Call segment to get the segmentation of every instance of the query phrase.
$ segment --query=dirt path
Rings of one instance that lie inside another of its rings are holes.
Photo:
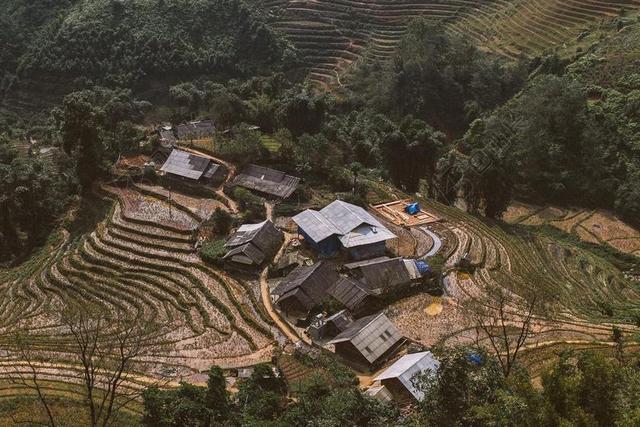
[[[200,151],[193,148],[180,146],[183,151],[191,152],[198,155],[212,160],[226,167],[228,171],[227,177],[224,183],[227,183],[232,180],[235,176],[237,172],[236,168],[233,164],[219,158]],[[220,197],[225,200],[226,204],[229,208],[232,213],[237,214],[239,210],[236,202],[225,194],[222,188],[219,189],[214,192]]]
[[[273,222],[274,218],[273,217],[274,207],[274,203],[269,201],[265,201],[264,204],[266,212],[266,218],[271,221]]]
[[[277,326],[287,339],[291,340],[295,344],[301,341],[301,339],[295,332],[281,317],[274,308],[271,300],[269,287],[267,281],[268,267],[265,267],[260,276],[261,297],[265,308],[267,312]],[[293,236],[285,232],[285,239],[281,248],[274,258],[274,262],[277,262],[282,256],[288,244],[292,237]],[[310,340],[304,338],[304,342],[310,344]]]

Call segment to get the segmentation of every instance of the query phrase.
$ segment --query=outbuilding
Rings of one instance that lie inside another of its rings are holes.
[[[377,366],[393,354],[400,346],[404,340],[399,330],[382,312],[356,320],[345,330],[328,343],[334,345],[336,354],[342,357],[346,362],[359,369],[368,370]]]
[[[428,351],[404,355],[383,372],[374,379],[374,384],[378,384],[385,387],[397,401],[404,401],[412,399],[420,401],[424,398],[424,393],[418,385],[416,381],[420,375],[431,373],[435,373],[439,367],[440,362]]]

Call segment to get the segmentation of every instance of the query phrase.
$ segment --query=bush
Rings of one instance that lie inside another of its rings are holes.
[[[236,187],[233,191],[233,198],[237,201],[245,222],[258,222],[264,220],[266,217],[266,210],[264,206],[264,199],[255,195],[247,189],[240,187]]]
[[[235,218],[228,212],[220,208],[216,208],[214,212],[209,219],[208,222],[211,225],[214,232],[219,235],[227,235],[235,222]]]
[[[200,249],[199,253],[202,259],[206,262],[208,262],[216,266],[220,266],[223,262],[223,258],[226,253],[225,244],[225,239],[216,239],[214,240],[208,240],[204,241]]]

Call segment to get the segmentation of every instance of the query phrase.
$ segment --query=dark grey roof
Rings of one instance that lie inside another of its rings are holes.
[[[262,264],[265,258],[265,254],[259,249],[251,243],[247,243],[236,247],[230,250],[222,259],[231,259],[238,262],[241,259],[237,255],[243,255],[249,259],[253,264],[258,265]]]
[[[382,313],[381,313],[359,319],[354,322],[343,332],[328,343],[335,344],[348,341],[362,354],[369,363],[373,363],[402,339],[402,335],[393,323]]]
[[[325,323],[331,323],[341,332],[345,330],[353,323],[353,319],[349,312],[343,309],[344,310],[339,311],[326,319]]]
[[[347,248],[371,244],[392,239],[396,237],[371,214],[361,207],[338,200],[336,200],[319,211],[307,210],[293,217],[294,222],[310,237],[316,242],[320,242],[333,235],[337,235],[343,246]]]
[[[300,290],[308,297],[307,299],[313,303],[309,306],[305,304],[305,308],[310,309],[326,300],[327,296],[327,290],[340,279],[334,265],[321,261],[311,266],[300,266],[295,269],[284,279],[277,286],[271,293],[283,297],[294,290]]]
[[[171,153],[161,169],[164,172],[196,180],[200,179],[212,163],[210,159],[196,155],[192,153],[176,149],[172,149]]]
[[[267,220],[257,224],[244,224],[226,241],[225,246],[229,251],[224,258],[226,259],[240,253],[247,255],[258,264],[261,264],[266,258],[270,258],[275,255],[283,240],[283,233],[275,227],[271,221]]]
[[[222,172],[222,166],[216,163],[211,162],[208,167],[203,174],[203,178],[209,179],[215,176],[217,173]]]
[[[331,296],[345,307],[352,311],[356,311],[361,308],[367,297],[374,295],[367,287],[367,286],[351,278],[342,278],[337,282],[328,290],[328,294]]]
[[[213,121],[209,120],[201,120],[181,124],[176,126],[175,128],[178,139],[184,140],[187,139],[200,139],[209,137],[213,135],[215,131],[215,127]]]
[[[384,291],[394,287],[410,283],[412,282],[413,277],[407,267],[407,264],[403,258],[380,258],[375,262],[366,263],[355,268],[356,274],[360,276],[363,282],[367,284],[370,289]]]
[[[234,185],[241,186],[253,190],[268,194],[282,198],[288,198],[295,190],[299,182],[299,178],[287,175],[283,172],[252,164],[245,167],[236,177],[233,182]]]

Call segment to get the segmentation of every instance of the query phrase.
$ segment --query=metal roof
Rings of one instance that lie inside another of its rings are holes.
[[[205,171],[210,166],[211,160],[207,158],[201,157],[191,153],[177,149],[173,149],[171,153],[161,169],[164,172],[196,180],[200,179]]]
[[[272,257],[277,251],[283,239],[283,233],[275,227],[271,220],[267,220],[257,224],[244,224],[226,241],[225,246],[229,251],[224,258],[227,259],[241,253],[247,256],[257,264],[261,264],[265,258]]]
[[[209,137],[213,135],[215,131],[215,127],[213,121],[209,120],[202,120],[198,121],[194,121],[181,124],[176,126],[175,129],[177,135],[179,139],[191,139],[189,138],[199,139]]]
[[[297,289],[304,293],[307,303],[301,300],[307,309],[310,309],[326,300],[327,296],[327,291],[335,282],[339,280],[339,276],[336,271],[335,266],[324,261],[321,261],[311,266],[299,266],[289,274],[286,278],[282,280],[272,292],[273,295],[278,295],[283,299],[288,296],[293,296],[290,293]]]
[[[328,293],[336,300],[351,311],[357,311],[362,305],[367,297],[374,294],[362,283],[350,278],[341,278],[338,282],[329,289],[328,288]]]
[[[342,245],[347,248],[371,244],[392,239],[397,237],[368,212],[362,208],[342,201],[336,200],[319,211],[307,210],[293,217],[294,222],[315,242],[319,242],[333,235],[338,235]]]
[[[404,259],[399,257],[395,258],[378,259],[378,261],[362,265],[352,270],[359,275],[366,284],[373,290],[387,290],[396,286],[411,283],[413,276],[408,269]]]
[[[362,354],[369,363],[373,363],[402,339],[402,335],[394,324],[382,313],[381,313],[359,319],[352,323],[349,328],[330,341],[329,344],[335,344],[348,341]]]
[[[421,390],[417,389],[413,383],[413,379],[418,375],[429,370],[435,372],[438,368],[440,364],[433,356],[431,352],[427,351],[418,353],[410,354],[403,356],[373,380],[380,381],[393,378],[397,378],[405,387],[418,401],[424,399],[424,394]]]
[[[245,167],[234,179],[233,184],[264,193],[283,198],[289,197],[295,190],[300,180],[299,178],[288,175],[283,172],[261,166],[250,164]]]

